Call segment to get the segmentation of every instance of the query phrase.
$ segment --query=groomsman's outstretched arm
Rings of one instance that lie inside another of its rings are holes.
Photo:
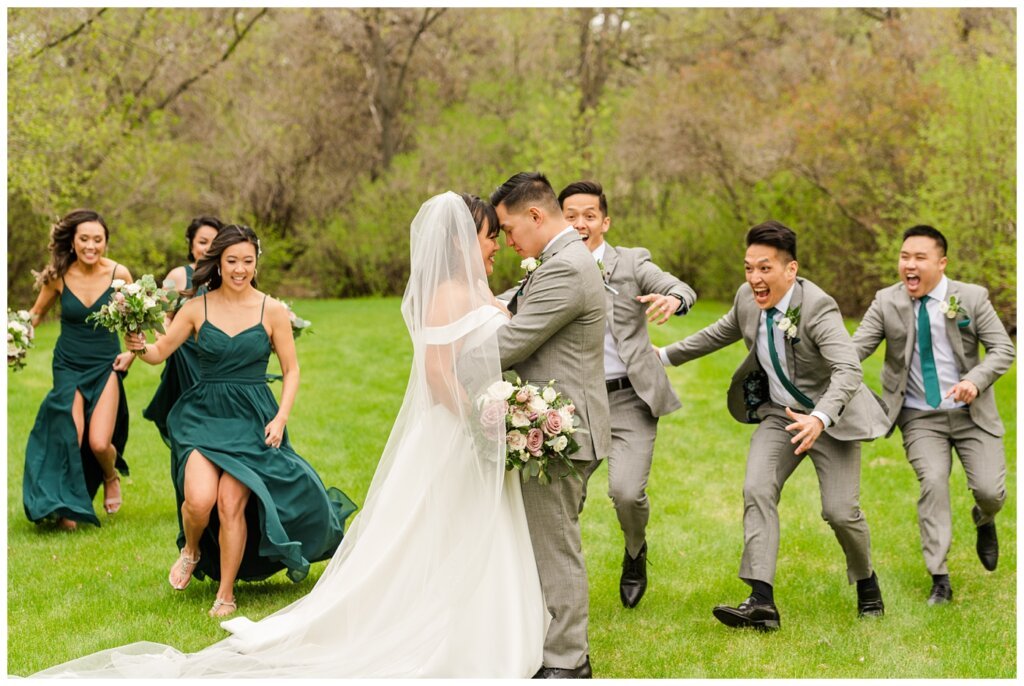
[[[676,366],[723,348],[741,339],[742,333],[738,318],[736,299],[732,308],[715,323],[689,336],[681,341],[671,344],[663,349],[664,356],[672,365]]]
[[[651,304],[646,313],[649,321],[655,321],[659,325],[665,323],[673,314],[686,314],[696,301],[697,295],[689,285],[655,265],[651,260],[649,251],[637,247],[638,257],[635,269],[635,276],[640,292],[644,294],[637,299],[641,302]],[[670,311],[664,312],[659,311],[659,305],[666,297],[677,301]]]
[[[973,383],[979,393],[983,392],[1010,368],[1015,356],[1015,349],[1012,341],[990,302],[987,289],[978,286],[982,292],[976,312],[970,313],[974,320],[979,341],[984,345],[986,353],[983,359],[963,376],[963,380]]]
[[[880,303],[877,294],[863,317],[852,339],[860,360],[863,360],[871,356],[881,343],[885,336],[884,325],[884,320]]]

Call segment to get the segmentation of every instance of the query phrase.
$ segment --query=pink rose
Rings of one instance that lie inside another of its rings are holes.
[[[533,456],[540,456],[544,438],[542,430],[535,428],[531,428],[527,435],[527,441],[526,448]]]
[[[515,397],[517,402],[523,404],[527,403],[531,396],[529,390],[526,388],[521,388],[517,393]]]
[[[493,401],[486,404],[483,409],[480,416],[480,421],[483,426],[490,428],[495,427],[504,422],[505,413],[507,412],[507,403],[504,401]]]
[[[546,418],[543,427],[543,431],[550,436],[556,436],[562,431],[562,418],[560,414],[557,410],[549,410],[546,414]]]
[[[565,408],[568,411],[570,415],[574,415],[576,409],[574,404],[571,403],[565,406]]]
[[[125,297],[123,293],[119,292],[114,292],[113,297],[114,301],[120,303],[124,301]]]

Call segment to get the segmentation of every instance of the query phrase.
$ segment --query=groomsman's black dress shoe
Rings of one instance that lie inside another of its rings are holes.
[[[780,615],[774,603],[758,603],[751,597],[744,601],[736,608],[723,605],[716,606],[713,611],[714,616],[725,625],[736,628],[750,627],[762,631],[773,631],[780,628]]]
[[[588,655],[584,664],[576,668],[563,668],[543,667],[531,678],[538,679],[576,678],[583,679],[588,679],[592,678],[592,671]]]
[[[868,616],[879,617],[884,616],[884,606],[880,589],[877,582],[872,587],[861,590],[858,587],[858,601],[857,605],[858,617],[864,617]]]
[[[637,606],[644,594],[647,586],[646,562],[647,546],[645,541],[635,559],[629,556],[628,549],[624,554],[622,574],[620,580],[620,598],[625,608],[633,608]]]
[[[977,527],[977,540],[976,549],[980,560],[984,568],[989,571],[995,571],[998,561],[999,550],[995,524],[994,521]],[[976,518],[980,513],[980,510],[975,505],[974,512]]]
[[[952,599],[953,595],[951,586],[948,580],[933,582],[933,586],[929,597],[927,601],[927,605],[940,605],[949,603]]]

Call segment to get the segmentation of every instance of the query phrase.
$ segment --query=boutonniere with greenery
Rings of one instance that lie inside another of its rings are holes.
[[[606,270],[603,260],[599,259],[595,261],[597,265],[601,274],[602,279],[605,288],[613,294],[618,295],[618,291],[614,288],[610,286],[608,282],[610,277]]]
[[[794,344],[799,342],[799,338],[797,338],[798,328],[801,316],[800,310],[800,306],[793,308],[788,308],[782,317],[776,322],[776,326],[782,331],[787,339],[792,341]]]
[[[521,268],[525,270],[528,275],[535,271],[542,263],[542,260],[539,258],[530,257],[525,259],[521,263]]]
[[[954,295],[946,301],[939,300],[938,305],[939,310],[949,319],[954,319],[962,315],[964,319],[960,322],[958,322],[958,326],[966,326],[970,323],[970,319],[961,301]]]

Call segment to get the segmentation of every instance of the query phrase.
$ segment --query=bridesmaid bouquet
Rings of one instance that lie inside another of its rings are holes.
[[[313,333],[311,326],[312,325],[311,321],[299,317],[292,309],[289,303],[281,300],[281,304],[284,306],[288,313],[294,338],[298,339],[303,332],[308,329],[310,333]]]
[[[586,431],[577,427],[580,423],[572,401],[554,389],[555,379],[542,388],[523,381],[513,372],[506,372],[503,380],[494,382],[477,400],[480,414],[479,420],[485,434],[492,439],[499,435],[498,427],[503,423],[506,431],[506,470],[519,469],[524,482],[534,475],[542,485],[551,483],[551,465],[560,463],[566,467],[568,472],[581,479],[569,456],[581,449],[573,434]]]
[[[34,327],[32,326],[30,312],[23,310],[15,311],[8,309],[7,316],[8,367],[17,372],[24,367],[28,348],[32,347],[32,341],[34,337]]]
[[[152,274],[145,274],[136,282],[127,285],[124,280],[116,279],[112,282],[114,292],[109,302],[101,306],[98,311],[88,316],[85,320],[122,336],[128,333],[154,331],[164,334],[164,314],[173,309],[178,296],[174,289],[158,287]]]

